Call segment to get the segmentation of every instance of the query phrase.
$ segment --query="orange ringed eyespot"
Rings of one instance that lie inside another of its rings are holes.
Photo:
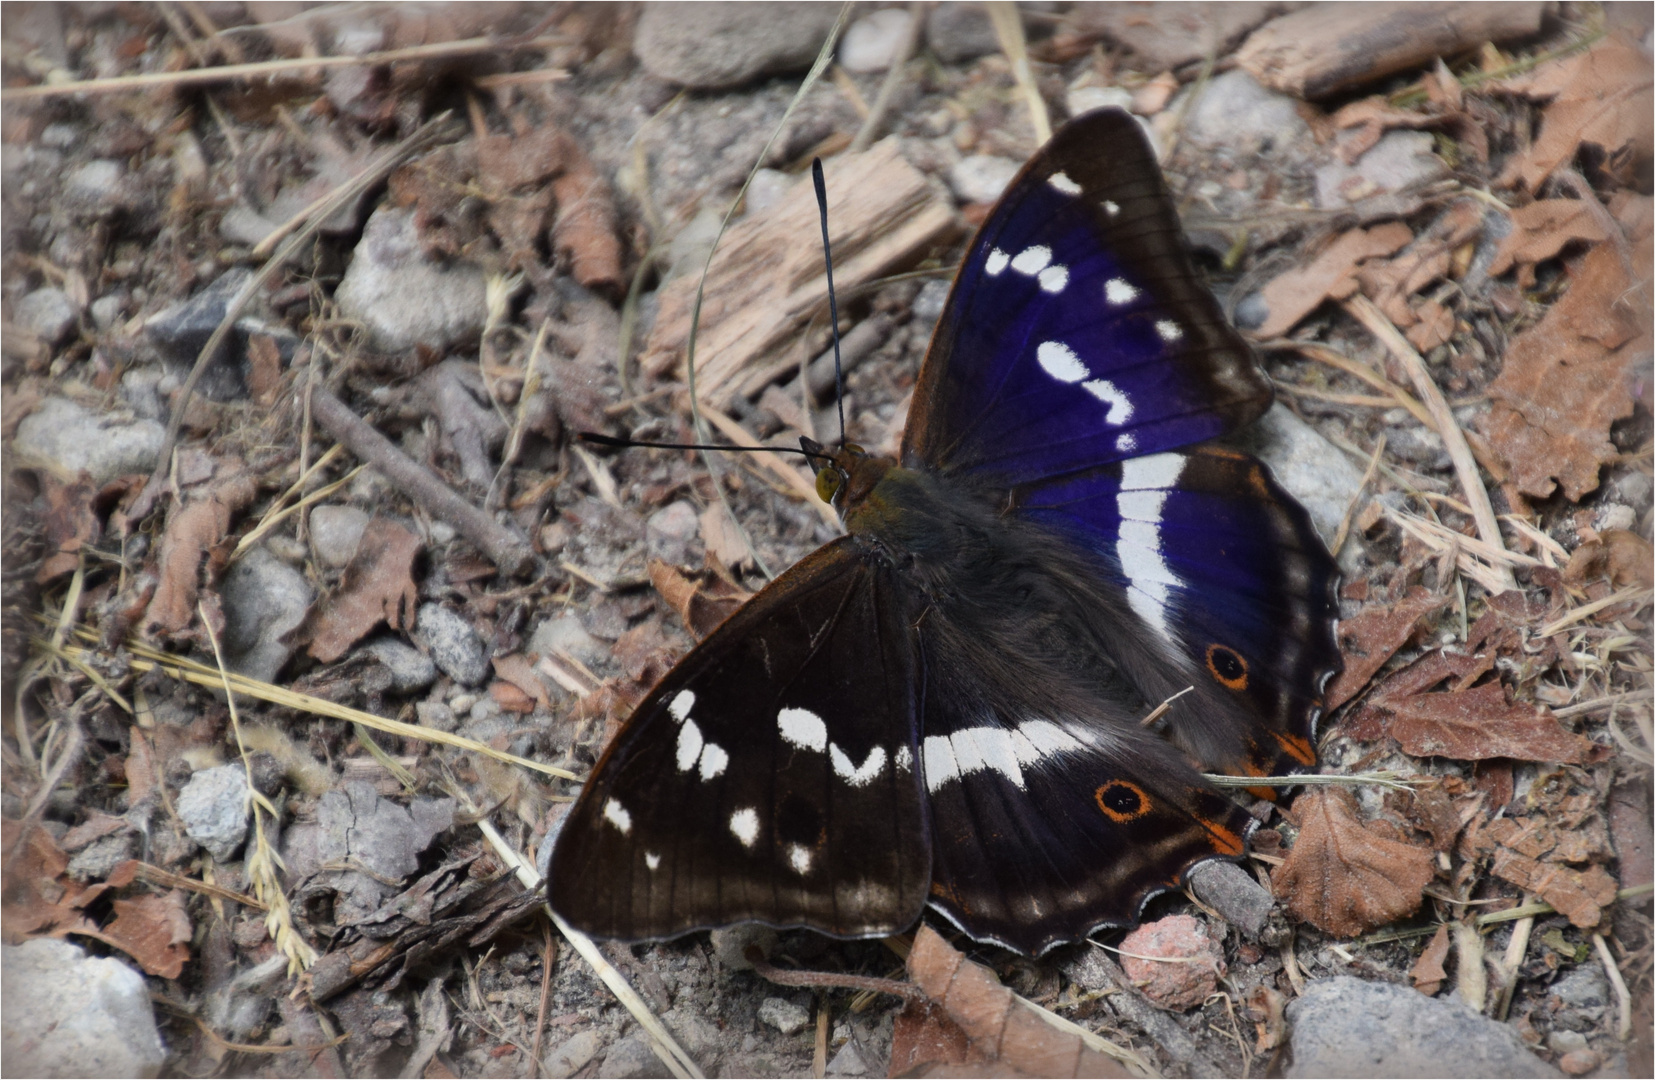
[[[1095,799],[1101,811],[1113,821],[1124,824],[1148,813],[1151,808],[1151,802],[1142,788],[1132,782],[1121,780],[1112,780],[1096,789]]]
[[[1206,665],[1210,673],[1223,685],[1232,690],[1241,691],[1247,689],[1249,670],[1247,662],[1240,654],[1225,645],[1215,643],[1208,646],[1205,657]]]

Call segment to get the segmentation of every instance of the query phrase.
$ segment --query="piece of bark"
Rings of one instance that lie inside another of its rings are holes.
[[[799,183],[779,204],[732,227],[725,235],[707,277],[697,339],[697,389],[703,400],[728,411],[751,366],[781,354],[814,315],[824,309],[827,296],[817,210],[811,185]],[[947,196],[902,157],[896,139],[886,139],[862,154],[842,156],[826,163],[829,220],[835,259],[835,285],[842,296],[862,283],[901,268],[954,229],[956,218]],[[682,366],[700,273],[687,273],[662,290],[660,312],[641,363],[656,378]]]
[[[1312,101],[1440,57],[1465,52],[1486,42],[1525,37],[1538,33],[1546,4],[1539,2],[1447,2],[1430,4],[1398,3],[1314,4],[1273,20],[1250,35],[1235,55],[1239,65],[1266,86]]]

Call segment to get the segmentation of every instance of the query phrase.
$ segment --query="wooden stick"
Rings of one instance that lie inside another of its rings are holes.
[[[1429,412],[1435,428],[1448,450],[1480,536],[1486,544],[1504,553],[1505,549],[1496,517],[1469,445],[1440,389],[1431,377],[1423,359],[1383,313],[1366,297],[1359,293],[1344,302],[1346,309],[1374,335],[1405,367],[1417,393]],[[1494,567],[1494,577],[1506,591],[1518,588],[1509,566],[1497,563]]]
[[[483,37],[436,43],[351,56],[305,57],[95,79],[13,88],[0,89],[0,101],[48,98],[74,94],[100,94],[167,86],[196,85],[252,79],[319,68],[380,65],[398,62],[425,60],[527,48],[545,48],[569,43],[567,38],[553,36],[517,42],[506,39]]]

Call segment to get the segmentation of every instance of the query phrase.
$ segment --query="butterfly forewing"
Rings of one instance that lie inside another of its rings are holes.
[[[549,890],[554,909],[574,926],[598,937],[640,940],[749,920],[780,926],[806,926],[844,938],[888,934],[910,925],[924,904],[930,877],[928,824],[916,759],[916,675],[904,597],[886,568],[860,554],[856,539],[846,536],[800,562],[725,622],[662,680],[617,735],[563,826],[554,854]]]
[[[1256,417],[1270,403],[1271,388],[1242,341],[1194,272],[1155,158],[1135,120],[1119,110],[1101,110],[1069,123],[1025,166],[972,243],[921,371],[901,456],[905,465],[987,476],[1007,485],[1198,442],[1221,434]]]

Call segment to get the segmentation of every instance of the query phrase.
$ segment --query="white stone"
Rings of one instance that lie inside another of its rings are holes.
[[[857,19],[846,31],[839,47],[839,63],[849,72],[861,74],[883,71],[890,67],[910,29],[912,18],[909,12],[901,8],[884,8]]]
[[[36,938],[15,947],[0,946],[0,1052],[7,1076],[72,1077],[118,1076],[155,1077],[166,1059],[144,978],[118,959],[90,957],[78,946],[56,938]]]

